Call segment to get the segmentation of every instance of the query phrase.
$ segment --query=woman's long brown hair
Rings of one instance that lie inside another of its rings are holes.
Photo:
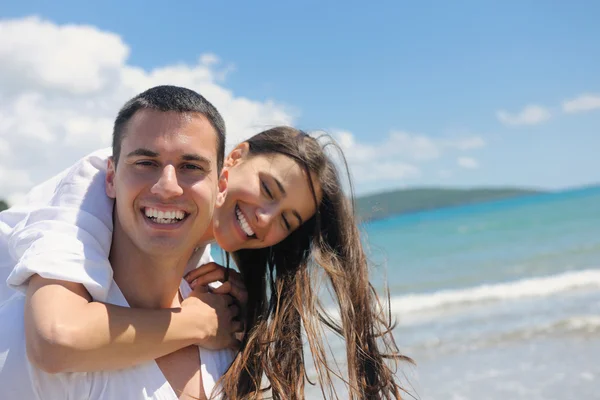
[[[283,154],[295,160],[304,170],[309,181],[317,210],[315,215],[280,243],[269,248],[257,250],[240,250],[232,255],[245,281],[249,296],[246,321],[248,330],[237,357],[221,380],[223,397],[227,399],[248,399],[263,398],[269,394],[275,399],[304,399],[305,382],[311,382],[306,370],[304,338],[316,372],[316,382],[325,398],[338,398],[333,379],[342,379],[345,383],[346,399],[400,399],[403,390],[397,382],[396,369],[399,361],[413,361],[399,352],[392,335],[391,311],[384,307],[369,280],[369,268],[354,213],[352,196],[344,193],[336,167],[319,141],[301,131],[288,127],[276,127],[249,138],[249,156],[276,154]],[[327,329],[345,341],[346,371],[341,374],[333,368],[323,339]],[[321,283],[328,285],[337,308],[331,315],[318,297]],[[322,193],[321,200],[317,200],[317,183]]]

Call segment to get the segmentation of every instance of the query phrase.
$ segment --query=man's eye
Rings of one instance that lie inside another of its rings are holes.
[[[141,166],[153,166],[154,164],[154,162],[146,160],[140,160],[142,161],[138,161],[134,164]]]
[[[204,171],[204,168],[200,166],[193,164],[184,164],[183,167],[183,169],[191,170],[195,170]]]
[[[261,186],[262,184],[263,189],[267,195],[270,199],[273,199],[273,196],[271,192],[268,187],[264,181],[261,181]]]

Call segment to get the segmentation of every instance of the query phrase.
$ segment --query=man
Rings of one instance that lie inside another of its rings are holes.
[[[203,97],[188,89],[164,86],[151,89],[130,100],[120,111],[115,123],[113,154],[106,177],[106,193],[115,200],[113,238],[110,257],[115,277],[106,296],[106,303],[150,309],[178,309],[184,300],[180,293],[187,288],[181,281],[190,259],[197,259],[204,249],[196,249],[209,225],[215,203],[223,200],[217,189],[218,171],[224,159],[224,124],[218,112]],[[4,398],[142,398],[146,399],[205,398],[205,383],[202,378],[200,359],[212,356],[192,345],[159,358],[156,362],[146,363],[116,371],[47,374],[45,360],[35,358],[35,347],[41,343],[25,343],[22,319],[31,326],[46,327],[51,335],[57,321],[48,321],[44,308],[61,309],[50,294],[58,289],[74,294],[69,301],[80,302],[82,311],[92,298],[77,285],[36,275],[29,280],[26,297],[15,295],[0,308],[0,319],[13,321],[9,330],[6,323],[0,332],[0,386]],[[119,321],[115,319],[111,335],[117,338],[129,328],[118,325]],[[219,354],[226,368],[233,354],[227,352]],[[221,323],[229,323],[236,311],[231,311]],[[37,313],[23,312],[35,308]]]

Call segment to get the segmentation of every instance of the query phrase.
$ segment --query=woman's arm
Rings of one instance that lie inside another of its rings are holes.
[[[241,323],[235,320],[237,307],[229,307],[232,301],[230,296],[209,293],[205,287],[196,288],[192,295],[183,301],[181,308],[175,308],[158,310],[134,309],[91,301],[91,297],[81,284],[42,278],[36,275],[29,281],[25,311],[25,326],[27,350],[30,361],[43,370],[50,373],[67,372],[77,372],[124,368],[152,360],[187,346],[195,344],[210,348],[234,347],[239,343],[233,335],[241,329]]]

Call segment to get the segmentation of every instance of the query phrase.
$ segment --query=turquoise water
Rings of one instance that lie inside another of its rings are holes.
[[[434,291],[443,289],[474,286],[480,284],[514,280],[525,277],[541,276],[591,267],[600,267],[600,188],[594,188],[578,191],[550,194],[400,216],[372,223],[364,228],[367,240],[371,248],[371,257],[374,263],[379,265],[385,262],[392,291],[397,293]]]
[[[403,352],[414,359],[417,365],[404,369],[416,397],[425,399],[600,399],[600,249],[600,187],[574,190],[394,217],[364,225],[365,239],[378,276],[385,272],[391,292],[391,307],[399,323],[395,337]]]

